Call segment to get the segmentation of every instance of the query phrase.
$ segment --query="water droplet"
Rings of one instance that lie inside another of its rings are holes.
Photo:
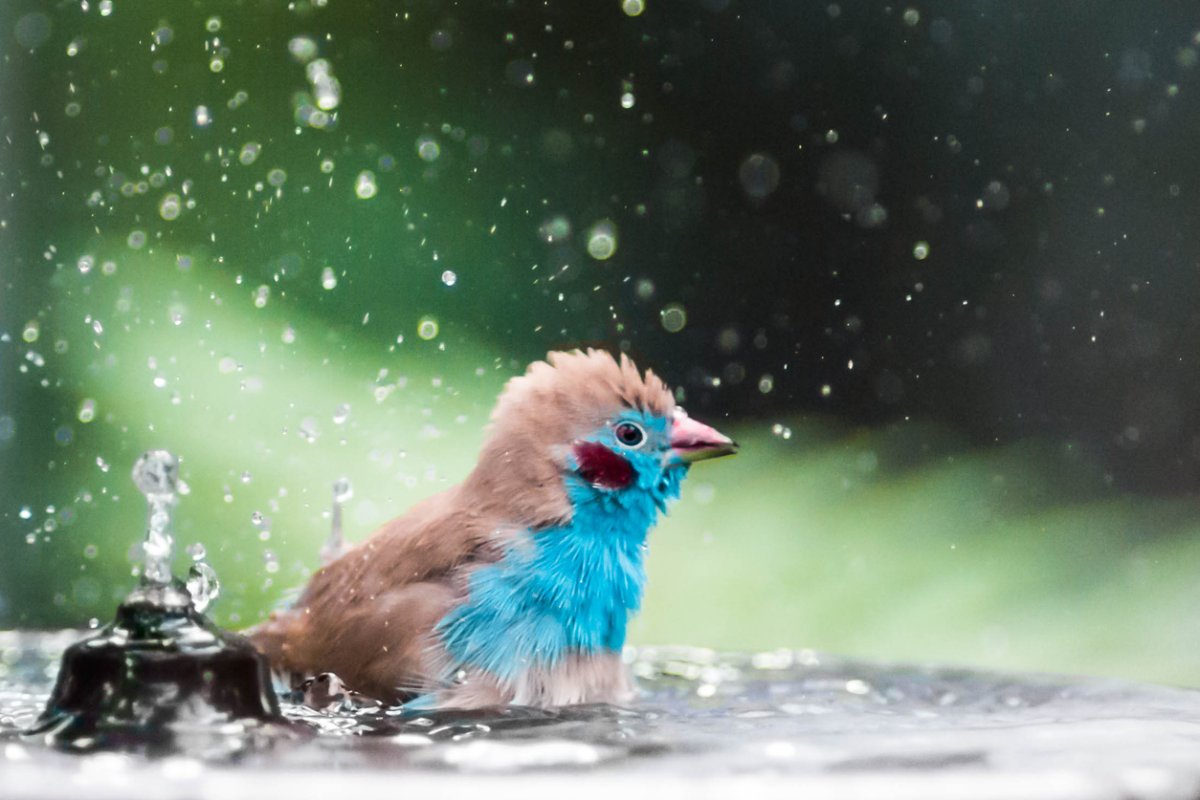
[[[321,286],[326,290],[333,290],[338,284],[338,279],[333,269],[327,266],[323,268],[321,275]]]
[[[90,255],[85,255],[80,257],[77,263],[77,268],[81,274],[89,274],[93,268],[95,263],[94,257]]]
[[[918,10],[910,7],[904,11],[902,17],[904,24],[910,27],[916,26],[920,20],[920,14]]]
[[[113,0],[101,0],[98,6],[100,15],[103,17],[109,17],[113,12]]]
[[[338,425],[344,424],[350,416],[351,408],[350,404],[346,403],[337,405],[333,413],[333,422]]]
[[[194,114],[194,120],[196,125],[200,127],[208,127],[212,122],[212,117],[207,106],[201,105],[196,107]]]
[[[622,5],[622,10],[627,16],[636,17],[642,14],[645,10],[645,5],[644,0],[623,0]]]
[[[180,196],[174,193],[170,193],[165,196],[160,203],[159,208],[159,214],[161,218],[168,221],[172,221],[178,218],[182,209],[182,202]]]
[[[592,258],[599,260],[607,260],[613,256],[617,248],[617,233],[615,224],[610,220],[605,219],[595,223],[588,232],[587,251]]]
[[[686,309],[680,304],[676,303],[672,303],[663,308],[660,313],[661,323],[664,329],[669,332],[674,333],[681,331],[685,327],[687,320]]]
[[[166,450],[155,450],[146,453],[137,460],[132,472],[133,480],[138,489],[146,496],[149,508],[146,538],[142,546],[145,555],[144,580],[161,585],[171,583],[170,561],[173,542],[170,530],[171,524],[170,508],[175,501],[179,485],[178,460]]]
[[[152,450],[142,455],[135,464],[132,474],[134,482],[140,492],[149,497],[155,498],[162,497],[173,499],[178,490],[179,477],[178,470],[178,459],[167,450]]]
[[[820,397],[830,397],[832,393],[832,389],[831,385],[827,384],[823,384],[820,388]]]
[[[636,100],[633,92],[628,91],[621,93],[620,100],[620,104],[623,109],[631,109],[635,104]]]
[[[770,393],[774,387],[774,379],[772,375],[768,374],[764,374],[760,379],[758,385],[759,391],[764,394]]]
[[[455,285],[457,281],[457,276],[455,272],[451,270],[445,270],[441,276],[441,280],[444,285],[448,287],[451,287]]]
[[[186,589],[192,600],[192,604],[196,611],[202,613],[218,598],[220,591],[220,585],[215,570],[205,562],[193,563],[189,568],[188,575],[186,582]]]
[[[313,91],[317,108],[325,119],[310,119],[310,123],[317,127],[322,127],[328,124],[328,115],[321,113],[335,110],[340,103],[341,93],[341,85],[337,78],[333,76],[331,64],[326,59],[316,59],[307,64],[306,73]],[[316,113],[311,116],[316,117]]]
[[[327,174],[332,173],[335,168],[335,163],[333,159],[325,158],[320,163],[320,169],[322,173]]]
[[[210,33],[215,33],[220,31],[222,23],[220,18],[217,16],[213,16],[208,18],[205,24],[205,29]]]
[[[19,511],[18,515],[20,519],[27,520],[31,519],[32,515],[32,509],[28,506],[22,506]]]
[[[78,410],[77,417],[81,423],[89,423],[94,419],[95,415],[96,403],[94,399],[88,398],[84,398],[81,402]]]
[[[253,297],[254,306],[257,308],[262,308],[266,306],[270,297],[270,287],[264,284],[259,286],[254,292]]]
[[[919,241],[914,244],[913,251],[913,256],[916,260],[923,261],[928,257],[930,251],[930,247],[928,243],[924,241]]]
[[[772,194],[778,187],[781,175],[778,163],[775,159],[768,155],[756,152],[745,159],[739,168],[738,177],[743,189],[748,196],[755,200],[760,200]]]
[[[146,244],[146,235],[144,231],[138,230],[132,230],[127,238],[127,245],[132,249],[140,249]]]
[[[224,60],[219,57],[213,57],[209,63],[209,68],[211,72],[218,73],[222,71],[224,67]]]
[[[790,439],[792,435],[792,430],[788,427],[780,423],[775,423],[772,427],[772,433],[786,440]]]
[[[439,332],[439,325],[437,320],[429,316],[421,318],[418,323],[417,330],[418,336],[422,339],[427,341],[436,338]]]
[[[320,433],[316,419],[312,417],[308,417],[303,419],[297,428],[297,434],[305,441],[309,443],[315,442],[319,437]]]
[[[276,554],[270,550],[264,550],[263,553],[264,568],[267,573],[273,574],[278,572],[280,566]]]
[[[375,175],[371,170],[363,170],[358,174],[355,185],[355,193],[358,198],[364,200],[374,198],[378,191]]]
[[[538,231],[539,237],[549,243],[564,241],[570,236],[572,228],[569,219],[562,215],[556,215],[543,222]]]
[[[427,162],[432,162],[437,160],[440,155],[440,147],[437,141],[431,136],[423,136],[417,139],[417,151],[420,158]]]
[[[343,504],[349,501],[353,496],[353,490],[351,482],[348,478],[342,477],[335,481],[332,486],[333,497],[334,503]]]
[[[243,165],[251,165],[256,161],[261,152],[262,148],[261,144],[257,142],[248,142],[243,145],[239,154],[239,162]]]
[[[185,548],[188,555],[195,561],[199,561],[205,558],[206,554],[206,549],[204,545],[200,543],[192,543]]]
[[[297,36],[288,41],[288,51],[294,59],[301,63],[306,63],[310,61],[317,55],[318,49],[317,43],[311,38],[307,36]]]
[[[283,186],[287,179],[287,174],[282,168],[274,168],[267,173],[267,182],[272,186],[277,188]]]
[[[30,320],[25,325],[22,332],[22,339],[27,343],[33,343],[38,340],[40,333],[40,323],[36,320]]]

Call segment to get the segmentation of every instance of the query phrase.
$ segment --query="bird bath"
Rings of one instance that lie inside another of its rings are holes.
[[[328,678],[276,700],[246,642],[211,625],[198,609],[212,592],[211,575],[198,570],[189,591],[169,571],[173,459],[142,461],[135,478],[151,504],[142,584],[123,603],[113,624],[76,645],[80,632],[0,632],[0,798],[326,797],[338,791],[368,796],[404,790],[445,795],[479,791],[495,796],[626,791],[688,797],[768,795],[874,798],[1191,798],[1200,793],[1200,692],[1109,681],[874,664],[791,650],[745,655],[678,647],[630,650],[625,654],[642,691],[633,707],[585,706],[546,711],[518,707],[478,712],[419,712],[381,705],[346,692]],[[349,494],[348,484],[334,491],[335,509]],[[341,547],[336,516],[331,551]],[[73,692],[80,681],[97,692]]]
[[[628,653],[643,694],[633,708],[583,707],[550,712],[517,709],[488,713],[445,712],[416,716],[333,697],[323,709],[284,701],[283,715],[316,735],[264,740],[239,727],[223,729],[224,745],[201,751],[182,748],[158,758],[112,753],[67,756],[18,736],[37,717],[51,688],[60,650],[76,638],[75,632],[31,633],[0,633],[0,795],[8,798],[105,797],[326,797],[337,791],[377,797],[403,790],[450,797],[483,790],[490,796],[527,796],[565,791],[590,796],[611,790],[693,797],[757,795],[880,798],[1190,798],[1200,792],[1200,693],[1163,687],[861,663],[804,651],[738,655],[683,648],[647,649]]]

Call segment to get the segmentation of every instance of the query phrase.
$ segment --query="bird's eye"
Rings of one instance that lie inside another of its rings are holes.
[[[631,448],[637,448],[645,441],[645,431],[638,425],[631,422],[621,422],[615,426],[614,431],[617,439],[623,446]]]

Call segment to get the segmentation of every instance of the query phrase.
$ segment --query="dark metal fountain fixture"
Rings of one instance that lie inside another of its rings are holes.
[[[214,573],[204,564],[195,565],[186,584],[172,576],[170,564],[172,550],[171,513],[180,489],[177,458],[165,450],[144,453],[133,469],[133,480],[149,502],[144,565],[139,585],[118,608],[114,622],[65,650],[55,687],[44,711],[28,734],[58,748],[82,751],[110,749],[168,752],[185,746],[198,738],[269,727],[269,723],[284,722],[270,680],[269,667],[248,640],[218,627],[202,613],[218,591]]]

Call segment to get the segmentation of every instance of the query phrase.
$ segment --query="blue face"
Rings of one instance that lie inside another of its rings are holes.
[[[671,447],[672,418],[628,408],[615,416],[606,424],[573,446],[571,466],[580,479],[580,485],[568,485],[573,494],[589,488],[591,493],[625,495],[632,493],[643,494],[662,511],[667,500],[678,496],[679,482],[686,473],[687,465]]]

